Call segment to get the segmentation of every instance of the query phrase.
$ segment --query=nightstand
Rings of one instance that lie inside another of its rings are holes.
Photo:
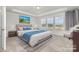
[[[9,31],[8,33],[8,37],[13,37],[17,36],[17,31]]]
[[[76,52],[79,52],[79,32],[73,32],[73,48],[76,48],[72,51]]]

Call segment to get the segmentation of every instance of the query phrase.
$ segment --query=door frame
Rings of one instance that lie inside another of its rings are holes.
[[[6,50],[6,6],[2,6],[1,10],[2,8],[1,12],[2,10],[2,27],[1,25],[2,29],[1,27],[2,37],[2,46],[3,50]]]

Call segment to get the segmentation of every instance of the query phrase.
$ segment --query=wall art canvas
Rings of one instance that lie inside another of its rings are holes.
[[[19,23],[26,24],[30,24],[30,17],[28,16],[19,16]]]

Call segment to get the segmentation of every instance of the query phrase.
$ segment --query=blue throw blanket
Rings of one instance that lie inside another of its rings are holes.
[[[32,35],[40,33],[45,32],[45,30],[41,30],[37,31],[27,32],[23,34],[24,41],[26,41],[28,43],[29,42]]]

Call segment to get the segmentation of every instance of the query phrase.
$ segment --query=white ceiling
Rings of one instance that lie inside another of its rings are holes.
[[[53,11],[66,8],[74,8],[75,6],[74,7],[70,6],[71,7],[67,6],[39,6],[40,8],[38,11],[36,8],[37,6],[7,6],[7,10],[9,11],[13,11],[15,8],[17,11],[21,11],[26,12],[32,15],[38,15],[42,14]]]

